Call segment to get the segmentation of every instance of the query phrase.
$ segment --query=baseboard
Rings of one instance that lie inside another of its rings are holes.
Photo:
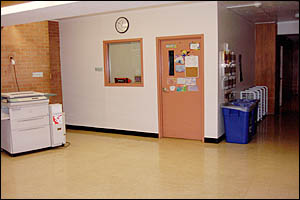
[[[158,134],[154,133],[143,132],[133,131],[123,130],[111,129],[103,128],[89,127],[85,126],[69,125],[66,124],[66,129],[80,130],[91,131],[100,132],[109,133],[118,134],[129,135],[138,136],[147,137],[158,138]]]
[[[224,134],[218,138],[204,138],[204,142],[207,143],[216,143],[217,144],[221,142],[221,141],[225,139],[225,134]]]

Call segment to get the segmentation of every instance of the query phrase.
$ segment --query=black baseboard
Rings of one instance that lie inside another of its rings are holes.
[[[158,134],[154,133],[141,132],[133,131],[123,130],[111,129],[103,128],[89,127],[85,126],[69,125],[66,124],[66,129],[80,130],[89,131],[101,132],[108,133],[118,134],[129,135],[138,136],[147,137],[158,138]]]
[[[214,143],[218,144],[219,143],[223,140],[225,139],[225,135],[224,133],[221,137],[217,138],[204,138],[204,142],[207,143]]]

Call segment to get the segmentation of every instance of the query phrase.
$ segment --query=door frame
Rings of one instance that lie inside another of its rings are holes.
[[[198,89],[202,92],[202,100],[200,103],[202,104],[201,107],[203,111],[201,114],[202,122],[203,126],[201,128],[202,130],[201,141],[204,142],[204,134],[205,129],[204,128],[204,124],[205,120],[204,115],[205,112],[204,107],[204,77],[204,34],[194,34],[192,35],[186,35],[170,36],[156,37],[156,50],[157,70],[157,88],[158,108],[158,124],[159,138],[163,138],[164,135],[163,130],[163,111],[162,106],[163,108],[162,99],[162,82],[161,84],[162,78],[162,60],[161,55],[162,57],[161,50],[161,45],[162,41],[170,40],[174,40],[195,39],[201,39],[202,37],[203,45],[203,63],[200,63],[203,67],[199,69],[199,79],[200,77],[202,87]]]

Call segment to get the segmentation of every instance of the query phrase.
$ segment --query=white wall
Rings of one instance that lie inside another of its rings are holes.
[[[295,20],[297,21],[293,21],[279,22],[277,24],[277,34],[280,35],[295,34],[299,34],[299,20]]]
[[[197,34],[204,34],[204,48],[205,122],[205,137],[217,137],[218,130],[218,96],[217,19],[217,2],[195,2],[182,5],[135,10],[92,16],[60,20],[60,37],[63,97],[64,109],[67,124],[137,131],[158,133],[157,75],[156,56],[156,37]],[[103,40],[127,39],[128,38],[143,38],[144,87],[104,87],[104,72],[95,71],[95,67],[103,67]],[[128,18],[130,25],[128,32],[121,34],[117,33],[114,27],[115,21],[120,15]]]
[[[236,87],[235,92],[238,92],[255,84],[255,25],[247,21],[243,18],[224,7],[221,3],[218,3],[218,51],[224,50],[224,44],[225,42],[229,44],[229,49],[235,52],[237,61],[236,82]],[[222,88],[222,82],[221,69],[219,66],[219,95],[218,100],[220,106],[224,101],[224,91]],[[219,138],[224,132],[224,125],[222,111],[219,106],[218,119],[218,126],[219,124],[218,133]],[[239,53],[242,55],[242,68],[243,80],[244,81],[240,82],[240,74],[238,58]]]

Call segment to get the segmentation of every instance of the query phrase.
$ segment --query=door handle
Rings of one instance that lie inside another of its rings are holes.
[[[162,88],[163,93],[164,92],[168,92],[168,89],[166,88]]]

